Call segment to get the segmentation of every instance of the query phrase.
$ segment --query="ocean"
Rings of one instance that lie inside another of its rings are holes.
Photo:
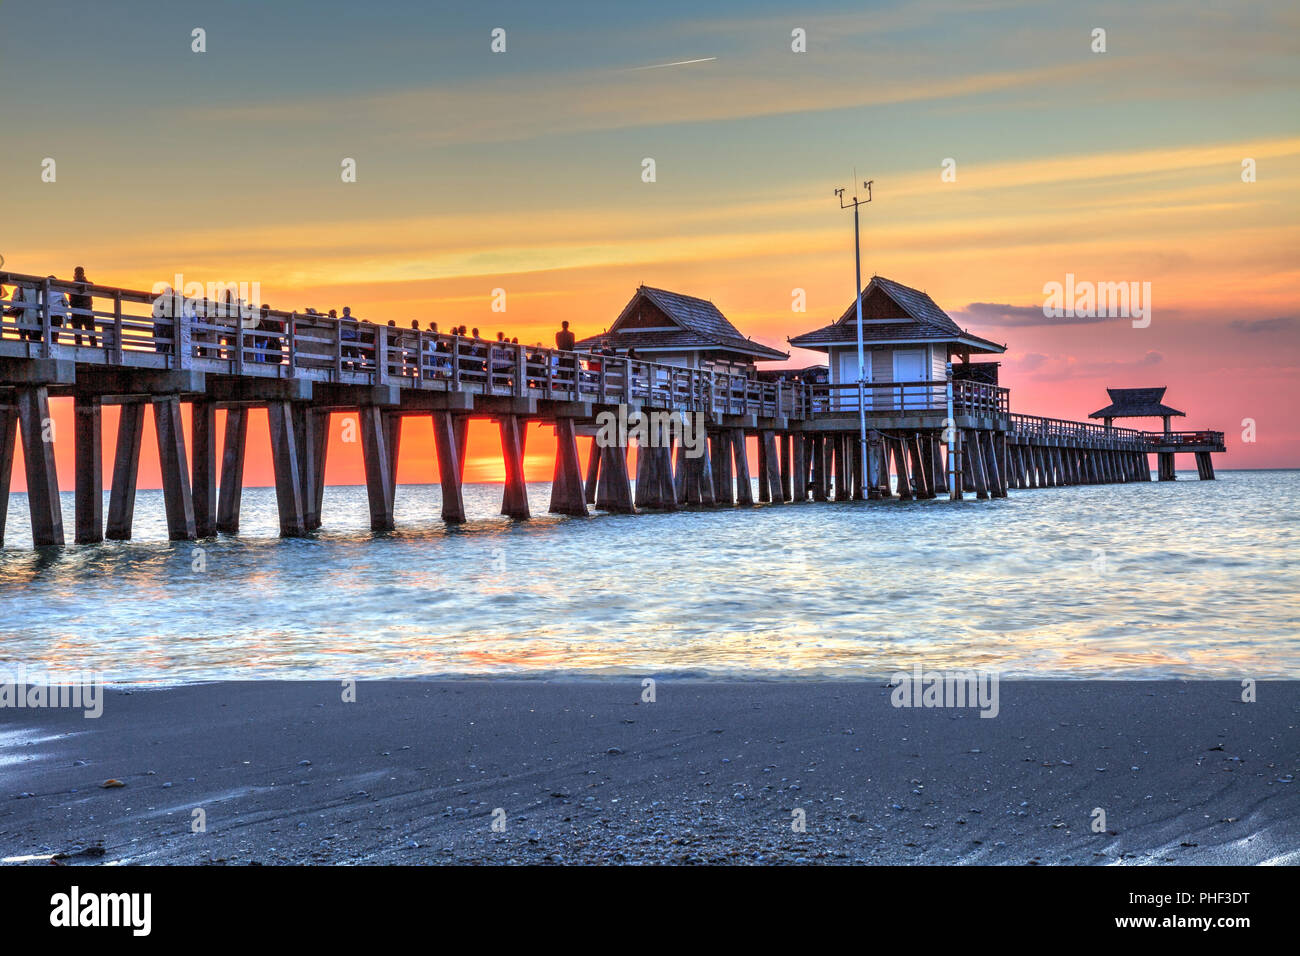
[[[1011,678],[1299,678],[1297,537],[1298,471],[1222,471],[1213,483],[1182,472],[1177,482],[1014,491],[1005,500],[813,503],[570,518],[547,515],[549,483],[528,485],[534,519],[515,523],[499,516],[501,486],[466,485],[467,525],[443,526],[437,485],[401,485],[396,494],[397,532],[379,537],[370,533],[364,487],[326,488],[323,529],[306,539],[279,539],[273,488],[244,489],[240,536],[169,544],[160,490],[138,492],[133,541],[32,552],[25,494],[11,494],[6,546],[0,553],[0,667],[58,674],[97,672],[108,682],[164,684],[262,678],[362,679],[435,676],[701,676],[785,679],[884,677],[910,669],[983,669]],[[72,538],[73,499],[63,498],[65,529]]]

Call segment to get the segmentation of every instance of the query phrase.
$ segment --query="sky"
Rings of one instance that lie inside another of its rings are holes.
[[[178,274],[201,281],[260,282],[263,300],[278,309],[342,308],[379,321],[460,323],[548,344],[563,318],[582,336],[607,328],[641,282],[711,299],[746,334],[787,351],[786,338],[835,320],[854,297],[852,220],[832,190],[872,178],[873,202],[862,210],[862,269],[926,290],[961,326],[1008,345],[1001,372],[1015,411],[1077,419],[1106,404],[1105,387],[1168,385],[1167,402],[1189,413],[1178,424],[1227,432],[1226,468],[1300,467],[1300,386],[1300,141],[1296,5],[1284,3],[681,3],[199,2],[84,4],[0,1],[0,254],[11,271],[68,276],[80,264],[97,283],[147,289]],[[1151,283],[1151,325],[1043,316],[1044,284],[1077,280]],[[410,420],[402,441],[401,482],[437,480],[431,428]],[[472,431],[467,481],[500,478],[500,444],[485,422]],[[360,447],[344,445],[336,414],[327,481],[362,482]],[[61,483],[72,487],[71,402],[53,402]],[[269,444],[259,416],[251,433],[246,483],[272,483]],[[528,477],[550,478],[550,431],[534,427],[529,435]],[[145,439],[139,486],[158,487],[157,452]],[[111,457],[115,413],[107,412],[104,450]],[[793,350],[789,365],[812,364],[820,355]],[[491,311],[494,289],[506,290],[506,313]],[[55,182],[41,181],[44,159],[55,159]],[[505,52],[492,52],[493,30],[505,30]],[[345,158],[356,161],[355,183],[340,176]],[[794,312],[794,289],[805,290],[806,312]],[[794,30],[806,35],[806,52],[792,50]],[[194,52],[193,30],[204,30],[205,52]],[[643,181],[644,159],[654,159],[655,181]]]

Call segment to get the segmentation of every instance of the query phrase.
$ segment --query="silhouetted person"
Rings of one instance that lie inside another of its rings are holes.
[[[87,290],[87,286],[92,284],[85,274],[84,267],[78,265],[74,271],[74,280],[77,284],[76,291],[70,295],[69,302],[72,312],[70,325],[75,329],[93,332],[95,328],[94,317],[89,314],[93,307],[93,297]],[[89,347],[97,347],[97,337],[93,334],[88,336]],[[82,345],[82,336],[76,333],[74,340],[77,346]]]
[[[574,351],[576,340],[574,333],[569,330],[569,321],[565,319],[562,323],[562,329],[555,334],[556,347],[561,350],[566,351]]]

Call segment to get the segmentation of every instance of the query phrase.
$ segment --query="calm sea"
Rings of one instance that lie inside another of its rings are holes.
[[[529,485],[535,519],[517,523],[499,517],[500,486],[466,486],[470,523],[450,530],[440,522],[437,486],[400,485],[397,495],[398,532],[384,537],[369,533],[364,487],[329,487],[325,495],[325,528],[307,540],[279,540],[273,489],[245,489],[241,535],[192,544],[166,542],[161,492],[139,492],[134,541],[32,553],[25,495],[11,496],[7,546],[0,554],[0,662],[56,671],[100,671],[109,681],[166,683],[231,678],[360,678],[434,675],[675,674],[767,676],[880,676],[913,666],[993,668],[1005,676],[1300,678],[1297,549],[1300,471],[1225,472],[1213,483],[1184,472],[1178,482],[1011,492],[1007,500],[800,504],[576,519],[547,516],[549,484]],[[65,525],[71,537],[73,501],[64,495]]]

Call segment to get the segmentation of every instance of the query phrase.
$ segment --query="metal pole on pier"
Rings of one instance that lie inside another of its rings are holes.
[[[858,378],[859,417],[860,431],[861,469],[864,488],[868,480],[868,449],[865,410],[865,354],[863,337],[862,298],[859,216],[859,206],[871,202],[872,180],[862,182],[867,192],[867,198],[861,201],[856,194],[850,203],[844,201],[844,188],[835,189],[835,194],[839,198],[841,209],[852,207],[854,215],[855,249],[855,288]]]

